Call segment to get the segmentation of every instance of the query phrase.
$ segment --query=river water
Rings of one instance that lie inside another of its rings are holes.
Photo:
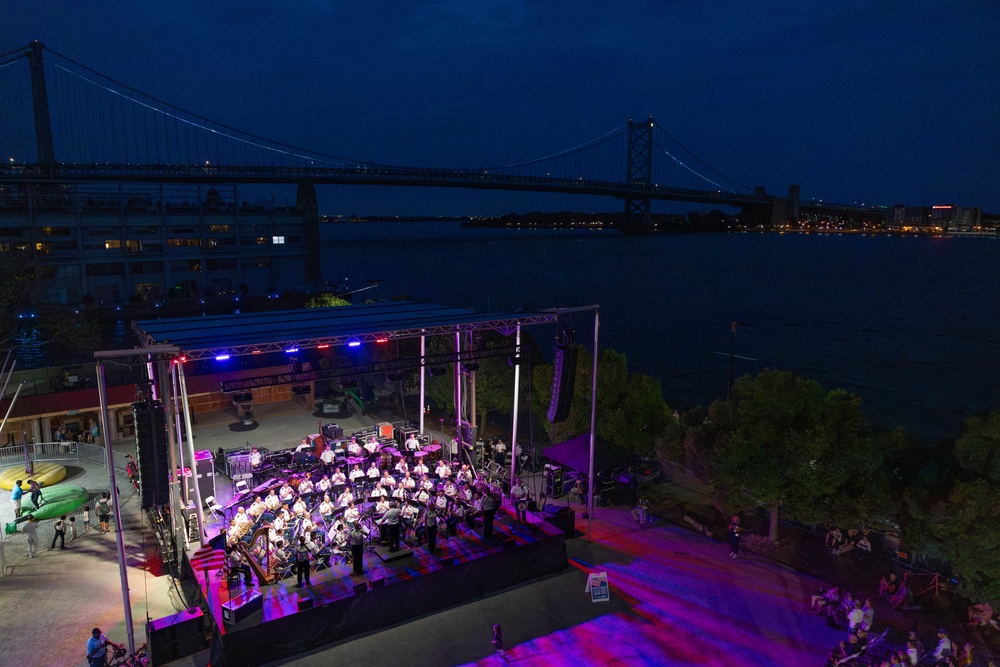
[[[601,308],[600,344],[626,353],[630,369],[658,376],[670,407],[684,408],[726,396],[731,321],[740,321],[734,344],[736,376],[771,368],[794,371],[829,388],[843,388],[862,397],[871,422],[884,426],[900,425],[925,442],[958,435],[965,417],[1000,406],[1000,244],[997,240],[843,235],[713,234],[630,237],[598,231],[464,229],[454,222],[333,223],[323,228],[324,279],[364,287],[368,279],[381,278],[380,298],[404,296],[455,306],[494,311],[599,304]],[[583,316],[573,324],[588,345],[593,319]],[[554,327],[536,327],[530,331],[540,339],[555,335]]]

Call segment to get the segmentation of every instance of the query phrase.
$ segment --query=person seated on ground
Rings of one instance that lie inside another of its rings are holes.
[[[840,600],[840,592],[838,587],[833,587],[827,590],[821,590],[819,594],[811,596],[810,609],[815,609],[816,613],[820,614],[826,606],[832,604],[836,605]]]
[[[859,599],[855,599],[853,608],[849,610],[846,616],[848,624],[848,629],[850,633],[856,633],[861,627],[864,616],[864,611],[862,605],[862,601]]]
[[[834,555],[841,555],[852,550],[856,547],[859,538],[857,529],[850,528],[852,529],[848,529],[847,534],[842,544],[838,548],[833,551]]]
[[[899,585],[898,576],[894,573],[889,573],[880,579],[878,597],[887,597],[896,593]]]
[[[827,613],[834,623],[846,622],[846,616],[854,607],[854,597],[850,591],[845,591],[839,604],[835,606],[831,605],[826,608]],[[839,621],[842,617],[845,621]]]
[[[969,625],[978,626],[982,626],[989,625],[994,613],[990,604],[986,602],[975,604],[968,607],[968,611]]]
[[[839,645],[842,656],[844,658],[860,655],[865,647],[860,641],[858,635],[855,633],[851,633],[846,641],[840,641]]]
[[[836,551],[843,542],[842,534],[839,528],[834,526],[827,532],[825,542],[826,548],[834,552]]]
[[[966,642],[963,646],[957,653],[955,657],[955,662],[958,667],[967,667],[973,664],[976,658],[975,653],[975,647],[971,642]]]
[[[871,543],[866,532],[861,536],[856,546],[858,553],[858,558],[871,553],[872,547]]]
[[[889,599],[890,604],[894,609],[902,605],[908,606],[909,602],[910,592],[905,581],[901,581],[895,594],[891,595]]]

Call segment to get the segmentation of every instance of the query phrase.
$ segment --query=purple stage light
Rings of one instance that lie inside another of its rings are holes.
[[[299,347],[292,347],[285,350],[286,355],[287,354],[291,354],[295,353],[299,351]]]
[[[226,354],[222,354],[224,355],[217,355],[215,358],[216,361],[224,361],[230,359],[230,355]]]

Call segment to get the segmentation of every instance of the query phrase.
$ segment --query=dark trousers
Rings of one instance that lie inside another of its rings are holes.
[[[389,524],[388,528],[389,540],[389,550],[392,552],[398,551],[400,547],[400,526],[399,522],[394,524]]]
[[[308,560],[302,561],[297,560],[295,566],[297,578],[297,583],[301,586],[304,578],[306,585],[310,585],[310,566]]]
[[[434,552],[436,546],[436,542],[437,528],[436,524],[427,526],[427,537],[428,551]]]
[[[364,543],[353,545],[351,547],[352,552],[353,570],[355,574],[359,575],[363,574],[363,563]]]
[[[231,567],[232,571],[239,574],[242,574],[245,584],[250,585],[252,582],[252,572],[251,568],[247,565],[240,565],[235,567]]]
[[[40,506],[42,499],[42,495],[40,491],[32,491],[30,495],[30,499],[32,503],[36,508]]]
[[[65,550],[65,531],[60,531],[56,530],[54,535],[50,549],[54,549],[56,544],[57,540],[60,541],[60,547]]]
[[[492,537],[493,531],[493,525],[496,509],[483,511],[484,518],[483,537],[488,538]]]

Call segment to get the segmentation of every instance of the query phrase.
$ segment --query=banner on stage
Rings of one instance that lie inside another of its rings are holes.
[[[607,602],[610,598],[607,572],[589,573],[585,592],[590,592],[592,602]]]

